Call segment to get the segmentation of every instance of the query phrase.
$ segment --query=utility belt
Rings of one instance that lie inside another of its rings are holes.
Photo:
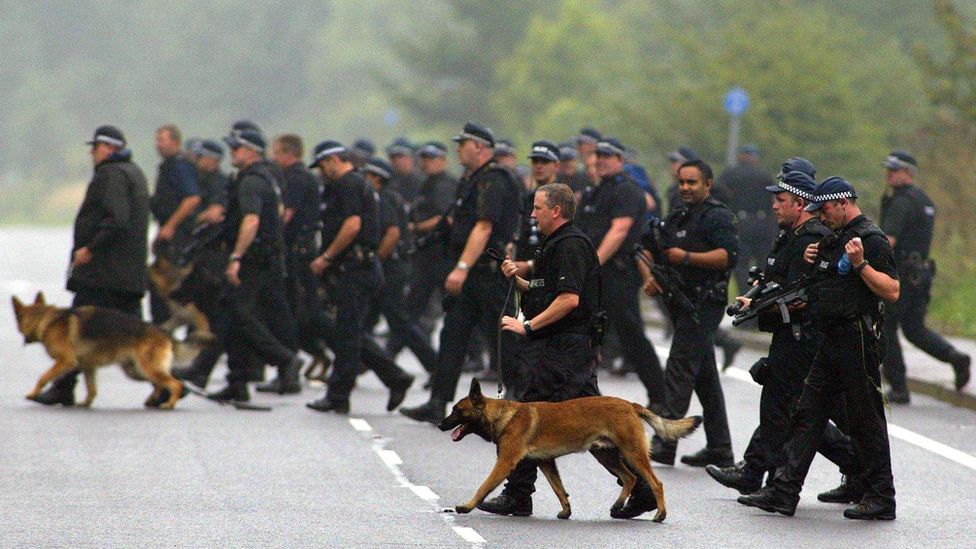
[[[728,281],[724,280],[719,281],[699,283],[689,282],[682,286],[683,293],[694,303],[701,303],[709,299],[724,303],[728,300]]]
[[[301,257],[309,257],[315,254],[318,247],[316,243],[316,239],[318,231],[314,229],[307,229],[303,226],[297,233],[292,236],[288,249],[290,255]]]
[[[929,281],[936,273],[936,264],[934,260],[930,258],[924,260],[918,252],[912,252],[897,262],[898,277],[913,286],[919,286],[928,279]]]
[[[365,268],[371,268],[378,258],[374,250],[363,244],[359,243],[354,243],[348,247],[342,255],[337,259],[333,265],[334,269],[341,273],[353,270]]]
[[[845,328],[852,325],[860,325],[864,327],[877,339],[881,339],[882,329],[882,315],[876,315],[872,313],[862,313],[843,316],[828,317],[817,320],[816,325],[821,332],[828,336],[833,333],[841,332]]]

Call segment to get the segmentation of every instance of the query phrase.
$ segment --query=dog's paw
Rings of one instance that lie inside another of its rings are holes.
[[[571,509],[568,509],[561,511],[557,516],[558,519],[569,519],[571,515]]]
[[[654,522],[660,523],[664,521],[667,515],[666,511],[660,510],[658,510],[653,519]]]
[[[459,505],[455,507],[455,511],[459,514],[466,514],[471,512],[473,507],[469,507],[465,505]]]

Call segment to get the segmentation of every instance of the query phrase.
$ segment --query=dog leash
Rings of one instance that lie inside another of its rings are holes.
[[[496,358],[498,366],[498,380],[497,398],[501,399],[504,396],[505,390],[502,373],[502,352],[501,354],[503,332],[501,324],[513,292],[516,277],[514,275],[510,280],[504,303],[497,321],[496,352]],[[506,257],[498,250],[493,248],[489,248],[485,251],[490,258],[501,263],[505,261]]]
[[[228,401],[217,400],[210,397],[204,392],[184,382],[183,385],[190,393],[201,397],[209,401],[214,402],[221,406],[232,405],[236,410],[257,411],[272,411],[272,407],[265,405],[252,404],[245,402],[232,400]]]

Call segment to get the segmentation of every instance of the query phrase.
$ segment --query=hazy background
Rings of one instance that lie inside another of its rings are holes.
[[[856,183],[866,210],[875,215],[884,184],[880,160],[894,147],[910,148],[920,161],[919,181],[940,207],[935,256],[940,265],[933,316],[938,326],[976,335],[976,267],[972,231],[976,191],[976,0],[894,0],[867,2],[860,0],[547,0],[532,2],[505,0],[316,1],[259,4],[234,0],[190,1],[0,1],[0,223],[70,224],[92,170],[85,142],[98,124],[119,125],[129,138],[137,162],[151,178],[155,175],[154,129],[164,123],[177,123],[188,137],[220,137],[235,119],[252,118],[269,133],[298,132],[309,146],[323,139],[371,137],[381,149],[395,136],[446,140],[467,120],[479,120],[514,141],[522,157],[532,139],[566,140],[585,124],[617,136],[637,152],[661,190],[667,183],[664,154],[682,144],[694,148],[718,169],[723,168],[729,119],[721,99],[730,86],[740,85],[751,95],[751,106],[742,119],[741,142],[757,143],[771,172],[788,156],[801,155],[815,162],[820,176],[842,175]]]

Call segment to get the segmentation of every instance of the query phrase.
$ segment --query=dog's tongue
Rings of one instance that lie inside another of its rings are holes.
[[[453,441],[457,441],[461,439],[463,435],[464,426],[460,425],[453,431],[451,436]]]

